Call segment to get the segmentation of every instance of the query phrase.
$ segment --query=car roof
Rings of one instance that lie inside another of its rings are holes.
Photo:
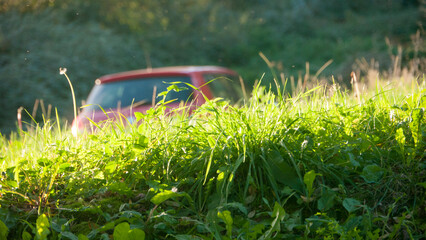
[[[124,80],[133,78],[138,77],[147,77],[177,75],[188,75],[192,73],[200,72],[205,73],[213,72],[233,75],[237,75],[237,73],[227,68],[216,66],[172,66],[174,67],[169,67],[151,68],[122,72],[106,75],[101,77],[96,80],[96,83],[99,84],[108,82]]]

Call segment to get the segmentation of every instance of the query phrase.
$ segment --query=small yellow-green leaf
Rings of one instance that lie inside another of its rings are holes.
[[[143,230],[139,229],[133,229],[129,231],[128,235],[128,239],[131,240],[144,240],[145,238],[145,232]]]
[[[8,233],[8,229],[6,225],[3,223],[4,222],[0,220],[0,240],[7,240]]]
[[[113,236],[114,240],[129,240],[129,236],[130,227],[128,223],[126,222],[125,222],[118,224],[114,229]]]
[[[218,212],[218,217],[222,219],[225,223],[225,224],[230,225],[234,224],[233,223],[233,221],[230,211],[226,210],[222,212]]]
[[[312,195],[313,191],[313,183],[317,175],[322,175],[314,172],[316,171],[312,170],[306,173],[305,172],[304,178],[304,182],[306,185],[308,192],[308,198]]]
[[[144,114],[140,112],[134,112],[135,118],[136,116],[136,121],[139,121],[144,118]]]
[[[104,225],[104,226],[99,229],[100,232],[109,230],[114,228],[115,225],[114,222],[108,222],[108,223]]]
[[[285,211],[283,207],[277,202],[275,202],[272,217],[276,218],[280,221],[284,221],[283,220],[285,216]]]
[[[404,146],[406,141],[404,133],[402,128],[398,128],[400,129],[397,129],[395,136],[395,138],[402,151],[404,150]]]
[[[36,239],[39,240],[46,240],[48,235],[50,234],[50,229],[49,231],[50,224],[48,218],[45,214],[43,214],[39,216],[36,222]]]
[[[227,233],[228,236],[231,236],[232,232],[233,219],[232,218],[230,211],[226,210],[222,212],[218,212],[218,217],[224,221],[226,225]]]
[[[82,234],[79,234],[78,236],[78,240],[88,240],[90,239],[86,236]]]
[[[157,194],[151,199],[151,202],[157,205],[158,205],[167,200],[173,197],[177,197],[182,195],[181,194],[168,190],[164,190],[164,191]]]
[[[32,240],[33,239],[32,235],[28,232],[27,231],[23,231],[22,235],[22,239],[25,240]]]

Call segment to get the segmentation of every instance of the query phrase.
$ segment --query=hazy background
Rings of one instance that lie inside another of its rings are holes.
[[[44,110],[40,104],[35,118],[42,122],[42,112],[48,113],[50,104],[52,116],[56,107],[61,118],[72,120],[72,100],[68,84],[64,76],[59,75],[59,67],[66,67],[74,87],[79,105],[85,99],[97,77],[111,73],[142,68],[178,65],[219,65],[237,70],[249,86],[266,73],[262,83],[269,84],[272,79],[267,64],[259,55],[261,51],[269,60],[277,72],[283,73],[287,79],[293,76],[296,80],[306,73],[307,61],[309,65],[309,74],[315,74],[329,59],[334,60],[320,75],[331,82],[331,74],[343,87],[348,85],[350,71],[364,69],[366,64],[381,71],[392,69],[396,61],[402,66],[408,66],[416,59],[424,60],[426,55],[423,40],[426,13],[424,0],[330,0],[326,1],[312,0],[155,0],[0,0],[0,132],[4,135],[16,129],[16,111],[21,105],[31,113],[37,99],[43,99]],[[415,74],[424,73],[424,65],[416,64]]]

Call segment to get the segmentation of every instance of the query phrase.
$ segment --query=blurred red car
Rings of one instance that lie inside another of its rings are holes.
[[[89,119],[95,122],[99,122],[111,118],[116,118],[118,115],[125,116],[131,123],[134,118],[134,112],[140,112],[144,113],[164,97],[157,94],[167,91],[168,87],[174,84],[180,88],[186,88],[185,90],[179,91],[172,90],[167,93],[165,101],[174,100],[172,103],[166,104],[170,108],[177,108],[182,102],[196,106],[202,105],[205,101],[203,94],[209,99],[220,97],[230,100],[234,102],[242,98],[242,87],[240,83],[238,74],[230,69],[214,66],[180,66],[176,67],[169,67],[139,70],[117,73],[103,76],[95,81],[95,85],[87,98],[86,105],[76,119],[74,119],[72,126],[73,135],[90,125]],[[199,91],[195,90],[184,83],[188,83],[201,90]],[[108,116],[98,107],[101,106],[108,114]]]

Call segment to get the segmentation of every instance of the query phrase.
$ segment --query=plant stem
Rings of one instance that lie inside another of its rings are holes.
[[[65,72],[63,73],[68,81],[68,82],[70,86],[71,91],[73,100],[73,104],[74,116],[74,120],[78,119],[77,118],[77,113],[76,102],[74,90],[71,82],[69,78]]]

